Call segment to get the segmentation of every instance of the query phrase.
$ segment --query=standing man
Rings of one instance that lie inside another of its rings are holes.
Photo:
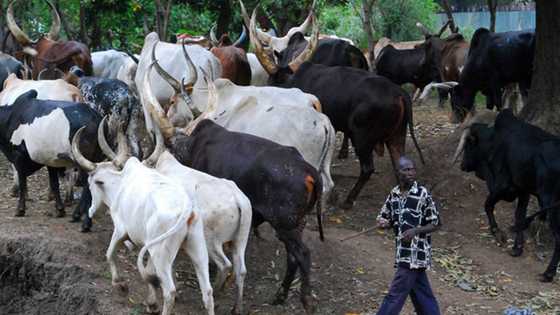
[[[399,185],[392,189],[377,218],[377,226],[384,228],[393,227],[396,238],[396,254],[395,265],[397,270],[390,288],[379,310],[377,315],[398,315],[409,294],[418,315],[439,315],[440,311],[437,301],[433,293],[425,270],[430,268],[432,255],[430,234],[439,227],[439,215],[431,196],[427,189],[416,182],[416,170],[413,161],[403,155],[398,162],[398,169]]]

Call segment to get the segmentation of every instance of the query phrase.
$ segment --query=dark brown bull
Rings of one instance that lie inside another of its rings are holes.
[[[459,80],[460,74],[465,64],[469,48],[469,42],[465,40],[461,34],[453,34],[444,39],[434,36],[427,38],[423,44],[418,46],[425,49],[425,59],[424,64],[438,68],[442,82],[447,82],[451,81],[458,82]],[[450,119],[453,122],[458,122],[457,116],[452,112]],[[452,103],[452,108],[456,108],[455,107]],[[453,97],[451,97],[453,103]]]
[[[60,30],[60,18],[55,8],[50,2],[45,0],[52,10],[53,21],[49,33],[36,40],[31,40],[18,26],[14,19],[13,12],[13,4],[18,0],[14,0],[9,4],[6,15],[8,27],[13,35],[23,47],[23,52],[31,57],[32,75],[33,79],[38,79],[41,73],[41,78],[47,78],[52,79],[61,77],[60,72],[67,73],[71,67],[75,65],[79,67],[88,75],[93,75],[91,55],[88,48],[82,43],[74,41],[58,41],[58,37]]]
[[[227,33],[222,35],[219,41],[216,40],[213,30],[210,33],[213,46],[210,50],[218,59],[222,65],[222,77],[231,80],[234,84],[248,86],[251,82],[251,70],[245,50],[240,47],[245,40],[246,36],[245,27],[238,40],[233,44]]]

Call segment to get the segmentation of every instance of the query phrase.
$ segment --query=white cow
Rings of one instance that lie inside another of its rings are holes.
[[[202,111],[205,109],[207,97],[205,91],[207,89],[203,79],[202,70],[214,78],[219,78],[222,72],[222,68],[218,59],[209,51],[197,45],[192,45],[186,46],[186,51],[196,67],[189,68],[181,44],[175,44],[164,42],[160,42],[157,33],[153,32],[146,36],[140,57],[138,67],[135,78],[135,82],[139,92],[146,88],[144,85],[144,76],[152,62],[152,50],[155,49],[154,56],[159,61],[159,65],[170,75],[173,82],[172,86],[156,73],[150,73],[148,82],[160,104],[167,108],[168,104],[180,101],[178,96],[185,97],[189,97],[181,94],[181,89],[186,89],[193,88],[199,92],[194,96],[192,101],[196,104],[202,104],[203,107],[198,110]],[[151,133],[153,129],[153,124],[144,100],[141,97],[147,128]],[[187,83],[184,85],[180,82],[184,79]],[[163,110],[161,107],[157,110]]]
[[[257,57],[254,53],[247,53],[247,58],[249,62],[251,70],[251,85],[256,86],[268,86],[269,75],[263,67]]]
[[[192,198],[186,194],[179,183],[142,164],[137,158],[133,157],[126,160],[127,153],[125,136],[121,131],[118,136],[118,155],[111,151],[103,138],[103,125],[99,125],[100,135],[98,140],[103,150],[112,162],[93,163],[85,158],[79,150],[78,145],[82,129],[75,134],[72,144],[72,151],[76,160],[89,174],[88,182],[92,195],[92,203],[88,213],[91,218],[99,208],[109,208],[114,227],[113,234],[106,255],[112,275],[112,286],[125,287],[118,273],[115,259],[117,246],[128,240],[136,245],[143,245],[137,260],[138,269],[144,281],[148,283],[149,293],[147,300],[148,312],[158,311],[156,289],[158,284],[162,287],[164,301],[162,315],[169,315],[172,311],[175,302],[176,290],[174,283],[172,266],[179,249],[183,248],[190,257],[195,268],[204,304],[209,314],[214,314],[214,305],[208,270],[208,254],[204,237],[202,216],[195,207]],[[143,258],[147,250],[149,254],[147,267],[144,266]]]
[[[136,62],[127,54],[123,52],[111,49],[111,50],[93,52],[91,54],[93,66],[93,75],[96,77],[100,77],[110,79],[118,79],[126,83],[130,86],[133,82],[137,66]]]
[[[320,107],[318,99],[312,95],[295,88],[289,89],[270,87],[238,86],[226,79],[219,79],[213,82],[208,83],[208,105],[206,111],[186,127],[188,135],[201,119],[211,119],[222,126],[232,131],[243,132],[271,140],[280,144],[295,147],[302,155],[305,160],[316,168],[321,175],[323,184],[322,204],[323,209],[334,185],[330,173],[330,166],[335,146],[335,131],[327,116],[317,111]],[[151,89],[147,88],[141,91],[146,102],[158,107],[157,101]],[[178,127],[168,120],[166,129]]]
[[[20,79],[14,74],[10,74],[4,83],[4,87],[0,95],[0,106],[9,105],[13,104],[18,97],[24,93],[33,89],[38,92],[37,99],[46,100],[54,100],[78,102],[83,102],[83,100],[79,89],[72,85],[61,79],[53,80],[42,80],[38,81],[32,80],[24,80]]]
[[[187,194],[193,198],[198,206],[197,208],[202,215],[204,224],[204,232],[209,256],[216,265],[218,269],[217,277],[213,287],[217,290],[223,289],[228,272],[231,268],[232,264],[223,251],[223,243],[232,242],[233,269],[236,277],[236,284],[238,294],[232,314],[242,314],[242,304],[244,280],[246,274],[245,257],[245,251],[251,227],[252,210],[250,201],[238,187],[235,183],[229,180],[218,178],[185,166],[179,163],[172,154],[165,150],[164,141],[159,128],[155,127],[157,142],[155,151],[144,163],[150,165],[155,163],[155,169],[162,174],[179,182]]]

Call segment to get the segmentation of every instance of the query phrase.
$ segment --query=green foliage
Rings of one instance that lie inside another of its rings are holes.
[[[424,26],[434,31],[440,27],[435,25],[436,18],[435,13],[439,10],[439,6],[432,0],[378,0],[376,8],[374,8],[374,27],[377,37],[383,36],[388,37],[395,41],[404,41],[417,40],[422,38],[422,34],[415,25],[417,22],[421,22]]]
[[[367,47],[367,38],[363,28],[361,20],[351,3],[337,5],[324,7],[320,12],[319,19],[321,26],[321,33],[343,37],[351,39],[357,46],[362,48]]]

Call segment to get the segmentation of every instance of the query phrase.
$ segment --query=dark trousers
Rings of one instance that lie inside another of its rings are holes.
[[[389,291],[376,315],[398,315],[403,307],[408,295],[410,296],[415,309],[418,315],[440,315],[439,307],[436,299],[432,291],[425,269],[410,269],[399,265]]]

